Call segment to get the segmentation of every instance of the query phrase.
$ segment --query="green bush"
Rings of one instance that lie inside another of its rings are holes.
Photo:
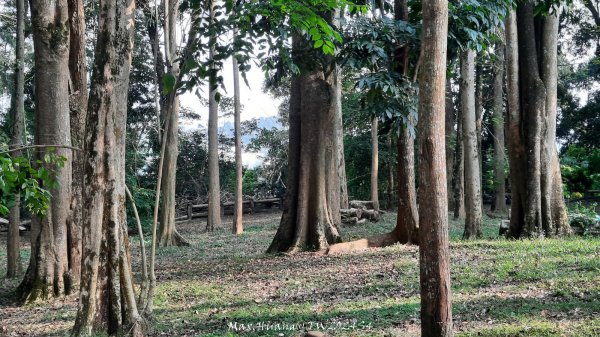
[[[571,226],[577,234],[584,235],[590,234],[591,231],[598,229],[594,227],[596,227],[600,224],[599,217],[596,213],[595,209],[597,205],[594,203],[590,205],[586,206],[579,202],[577,202],[570,206],[568,210],[569,221]]]

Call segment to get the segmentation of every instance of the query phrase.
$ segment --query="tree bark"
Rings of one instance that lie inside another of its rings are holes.
[[[70,122],[71,142],[73,146],[80,148],[84,147],[85,130],[87,111],[88,94],[87,89],[87,81],[85,24],[84,4],[82,0],[68,0],[68,4],[70,20],[70,46],[69,57],[70,87]],[[71,213],[67,228],[68,232],[69,261],[74,289],[78,289],[81,270],[82,239],[81,238],[83,210],[83,193],[84,153],[75,150],[73,154],[71,196]]]
[[[506,159],[505,156],[504,121],[504,98],[503,94],[504,80],[504,68],[505,64],[504,55],[504,44],[501,42],[496,45],[496,59],[494,63],[493,106],[493,126],[494,148],[494,182],[495,184],[494,211],[498,213],[506,213],[506,203],[505,196],[506,192],[504,167]]]
[[[378,124],[378,119],[377,115],[372,117],[371,132],[372,154],[371,161],[371,176],[370,180],[371,188],[371,199],[375,206],[375,210],[379,211],[378,181],[379,161],[379,147]]]
[[[509,77],[509,111],[508,118],[509,158],[511,170],[512,207],[509,234],[511,238],[563,235],[569,234],[571,230],[566,215],[555,138],[556,115],[557,53],[558,19],[555,14],[535,18],[533,4],[529,2],[522,2],[517,8],[517,25],[510,21],[507,27],[507,61]]]
[[[83,256],[80,301],[72,336],[86,336],[96,333],[142,336],[143,330],[136,303],[131,268],[125,209],[125,138],[128,88],[133,44],[135,5],[134,0],[100,0],[98,34],[88,107],[88,117],[86,127],[86,151],[84,184],[83,243]]]
[[[448,4],[446,0],[429,0],[422,2],[423,17],[422,48],[428,52],[424,56],[420,74],[418,138],[420,155],[419,166],[419,190],[420,262],[421,310],[421,336],[426,337],[452,336],[452,314],[449,263],[448,218],[445,161],[445,89],[448,27]]]
[[[335,102],[335,64],[332,59],[325,67],[307,70],[292,78],[290,94],[289,135],[289,157],[288,190],[283,213],[279,228],[268,250],[269,253],[284,252],[291,253],[308,250],[322,251],[327,249],[329,245],[340,241],[339,226],[341,222],[339,207],[340,203],[339,192],[339,177],[335,169],[337,164],[336,131],[337,108]],[[297,60],[306,58],[305,53],[310,53],[312,48],[298,36],[294,36],[293,57]]]
[[[559,17],[555,14],[544,17],[544,30],[542,38],[542,66],[541,75],[546,87],[546,98],[544,122],[543,126],[542,151],[541,159],[543,164],[541,173],[542,205],[542,216],[544,220],[544,232],[546,236],[561,235],[567,235],[572,233],[569,223],[563,193],[563,187],[556,141],[557,99],[558,69],[557,54]]]
[[[35,56],[36,93],[35,97],[36,115],[36,144],[43,145],[50,144],[71,145],[69,112],[69,16],[67,0],[53,1],[35,0],[30,3]],[[32,218],[31,245],[31,255],[30,262],[26,275],[19,288],[22,299],[27,302],[41,301],[71,293],[72,281],[70,275],[67,221],[70,213],[69,206],[71,199],[71,173],[72,157],[70,149],[58,148],[55,154],[65,157],[64,167],[59,167],[54,164],[43,163],[46,169],[55,171],[58,187],[51,188],[52,197],[46,215],[42,218],[36,217]],[[45,154],[49,153],[47,149],[40,149],[36,157],[43,161]]]
[[[236,181],[234,213],[233,232],[235,234],[242,234],[244,229],[242,220],[243,212],[243,195],[242,156],[241,122],[241,107],[239,75],[239,69],[237,60],[235,54],[232,59],[233,68],[234,90],[234,116],[235,150]]]
[[[161,188],[161,207],[159,233],[159,238],[158,242],[160,247],[175,246],[189,246],[189,243],[180,235],[176,229],[175,218],[176,196],[176,179],[178,148],[179,124],[179,100],[177,95],[168,95],[166,101],[165,114],[164,119],[169,119],[169,123],[165,123],[166,128],[161,138],[166,144],[163,162],[163,170]],[[165,29],[164,37],[167,55],[167,64],[168,70],[176,79],[179,74],[179,62],[176,61],[177,57],[177,37],[176,35],[177,13],[179,6],[179,0],[165,0]]]
[[[462,113],[461,109],[457,109],[457,120],[456,143],[453,174],[454,213],[454,219],[465,219],[466,215],[464,196],[465,191],[464,188],[464,148],[462,143],[463,133]]]
[[[455,126],[455,114],[452,93],[450,78],[447,78],[446,83],[446,104],[445,108],[446,112],[445,119],[446,145],[446,162],[447,180],[448,202],[448,208],[454,210],[455,198],[453,186],[454,172],[455,146],[453,146],[453,141],[455,134],[454,128]]]
[[[12,127],[11,142],[11,146],[20,148],[23,144],[23,140],[25,124],[24,95],[24,37],[25,15],[25,5],[24,0],[16,0],[16,36],[14,76],[15,90],[12,100],[12,118],[10,122]],[[15,195],[15,205],[10,209],[7,239],[7,278],[12,278],[17,276],[22,270],[19,229],[21,220],[20,211],[20,195]],[[21,156],[21,151],[13,153],[14,156]]]
[[[481,237],[481,223],[482,215],[480,166],[478,140],[475,93],[475,52],[471,49],[461,52],[461,96],[462,140],[464,148],[465,197],[465,207],[466,211],[465,228],[463,236],[466,239],[477,238]]]
[[[215,227],[220,225],[221,221],[220,189],[219,172],[218,141],[218,102],[216,101],[217,87],[217,83],[216,76],[213,71],[209,77],[209,109],[208,132],[208,160],[209,182],[209,206],[206,231],[213,231]],[[211,37],[209,44],[209,59],[213,61],[217,42],[216,37]],[[210,11],[211,23],[214,19],[214,0],[210,0]]]

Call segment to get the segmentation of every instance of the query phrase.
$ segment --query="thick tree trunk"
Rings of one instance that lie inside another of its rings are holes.
[[[319,251],[327,249],[329,245],[340,241],[339,226],[341,222],[339,208],[340,203],[338,175],[335,169],[337,164],[336,131],[337,108],[335,102],[335,78],[336,72],[331,69],[314,69],[292,78],[290,94],[289,135],[289,161],[288,192],[280,225],[276,235],[268,250],[269,253],[314,250]],[[294,37],[294,56],[297,60],[304,54],[306,45],[302,38]],[[331,62],[330,67],[336,66]]]
[[[208,161],[209,183],[209,206],[206,231],[213,231],[215,227],[220,225],[221,221],[220,189],[219,172],[218,139],[218,104],[216,100],[217,86],[216,75],[212,74],[209,77],[209,109],[208,132]],[[213,60],[217,41],[215,37],[211,37],[209,44],[209,59]],[[210,0],[211,14],[211,21],[214,21],[214,0]]]
[[[506,203],[505,196],[506,192],[504,167],[506,159],[505,156],[504,121],[504,98],[503,94],[504,78],[504,68],[505,64],[504,57],[504,43],[498,43],[496,47],[496,60],[494,64],[493,105],[492,111],[493,113],[493,128],[494,150],[494,172],[495,194],[493,207],[495,212],[502,213],[506,213]]]
[[[69,16],[67,0],[56,1],[36,0],[31,2],[32,23],[35,57],[36,95],[36,144],[42,145],[55,144],[71,146],[69,111]],[[58,187],[51,189],[52,196],[46,216],[32,219],[30,264],[25,277],[18,289],[24,301],[29,302],[48,299],[54,296],[60,296],[71,293],[72,281],[70,277],[68,237],[67,223],[69,218],[71,197],[71,150],[57,149],[55,153],[66,158],[63,168],[45,163],[47,169],[55,170]],[[42,161],[48,150],[39,150],[37,158]]]
[[[542,205],[542,215],[544,223],[544,232],[547,236],[572,234],[569,223],[564,200],[562,179],[556,143],[557,97],[558,71],[557,56],[559,18],[556,14],[545,16],[544,21],[544,30],[542,38],[542,66],[541,75],[546,88],[546,99],[542,141],[542,150],[541,159],[543,164],[541,173]]]
[[[84,179],[83,254],[80,301],[72,336],[87,336],[97,332],[111,334],[142,336],[141,320],[136,303],[131,268],[125,209],[125,141],[127,98],[133,41],[135,6],[134,0],[100,0],[98,35],[88,108],[88,116],[86,128],[85,173]]]
[[[25,5],[24,0],[16,0],[16,34],[15,59],[14,78],[15,90],[12,99],[12,118],[10,122],[12,127],[11,146],[20,148],[23,144],[23,139],[25,124],[24,95],[24,37],[25,15]],[[21,220],[20,213],[20,196],[16,194],[14,206],[10,208],[7,241],[7,278],[16,277],[18,273],[22,271],[22,266],[20,252],[20,242],[19,229]],[[20,156],[21,152],[15,152],[14,156]]]
[[[164,119],[169,119],[169,123],[164,123],[167,127],[164,132],[161,138],[166,144],[163,162],[163,170],[161,188],[161,207],[158,245],[163,247],[172,246],[189,246],[189,243],[177,232],[175,221],[176,191],[176,179],[178,148],[179,124],[179,100],[177,95],[168,95]],[[179,0],[166,0],[165,7],[168,11],[165,13],[166,17],[165,24],[165,32],[164,36],[167,55],[167,64],[169,72],[176,78],[179,76],[179,62],[176,61],[177,57],[177,44],[176,27],[177,13],[179,6]]]
[[[379,211],[378,181],[379,161],[379,148],[378,125],[378,119],[377,115],[372,117],[371,130],[372,156],[371,157],[371,176],[370,180],[371,194],[371,199],[375,206],[375,210]]]
[[[454,210],[455,196],[453,192],[454,168],[455,144],[452,143],[455,135],[455,114],[452,93],[450,78],[446,79],[446,104],[445,108],[446,112],[445,117],[446,147],[446,162],[447,180],[448,202],[448,208]]]
[[[469,49],[461,53],[461,96],[462,140],[464,148],[465,198],[465,207],[466,211],[465,228],[463,236],[466,239],[481,237],[481,224],[482,216],[480,168],[476,112],[475,91],[475,52]]]
[[[426,337],[452,336],[452,313],[449,266],[448,219],[445,161],[445,87],[447,48],[448,4],[446,0],[422,0],[423,18],[422,48],[427,51],[423,60],[419,83],[419,110],[418,135],[420,156],[419,165],[419,193],[420,257],[421,311],[421,336]]]
[[[506,58],[507,80],[507,99],[508,107],[506,125],[506,130],[508,142],[507,145],[509,155],[509,159],[511,195],[511,211],[510,232],[513,237],[519,237],[521,232],[520,223],[524,216],[526,155],[523,138],[520,130],[521,126],[521,108],[519,86],[520,86],[519,75],[519,56],[516,14],[512,11],[508,16],[506,22]]]
[[[232,59],[233,66],[234,88],[234,115],[235,149],[236,180],[235,199],[234,211],[233,234],[242,234],[244,229],[242,220],[243,212],[243,195],[242,156],[241,120],[241,101],[240,94],[239,71],[237,59],[236,59],[235,54]]]
[[[70,88],[70,113],[71,141],[74,147],[84,148],[85,129],[87,112],[88,93],[87,88],[87,81],[85,25],[84,5],[82,0],[68,0],[70,23],[70,50],[69,54]],[[71,212],[68,227],[69,263],[71,267],[71,276],[74,289],[78,289],[81,270],[81,255],[82,248],[81,244],[83,208],[83,192],[84,156],[83,152],[75,151],[73,155],[72,173]]]
[[[454,215],[454,219],[465,219],[466,215],[464,196],[465,191],[464,188],[464,149],[462,140],[463,136],[463,131],[462,114],[461,109],[457,109],[457,120],[456,143],[454,161],[453,178],[454,210],[453,208]]]
[[[528,2],[519,4],[517,11],[517,24],[513,29],[514,22],[507,29],[507,61],[509,72],[509,119],[508,123],[509,155],[511,170],[512,208],[509,236],[513,238],[560,235],[569,234],[571,230],[567,220],[562,191],[562,185],[555,142],[557,67],[557,48],[558,18],[554,15],[535,18],[533,4]],[[510,101],[517,92],[520,98],[519,105]],[[515,82],[518,73],[519,83]]]

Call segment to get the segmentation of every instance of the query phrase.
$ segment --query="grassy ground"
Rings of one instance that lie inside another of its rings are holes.
[[[180,231],[193,242],[192,247],[161,249],[159,253],[158,283],[155,317],[151,327],[153,336],[297,336],[303,330],[321,330],[333,336],[419,336],[419,290],[418,247],[401,245],[340,256],[319,256],[312,254],[301,254],[294,256],[267,256],[263,254],[277,228],[279,214],[271,214],[246,224],[246,233],[236,237],[224,228],[210,234],[200,234],[203,223],[181,224]],[[600,336],[600,239],[574,238],[562,240],[508,241],[497,238],[498,220],[485,219],[485,240],[465,242],[460,240],[461,223],[451,221],[452,284],[455,330],[457,336]],[[76,298],[72,297],[50,304],[19,307],[9,299],[16,282],[0,278],[0,335],[67,335],[74,319]],[[384,232],[392,228],[395,220],[394,214],[386,214],[383,222],[344,229],[346,240]],[[4,274],[6,253],[3,249],[0,253],[0,274]]]

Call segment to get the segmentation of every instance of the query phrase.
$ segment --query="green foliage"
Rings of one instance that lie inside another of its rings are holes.
[[[28,158],[22,157],[11,157],[0,154],[0,215],[6,215],[14,204],[16,195],[21,195],[21,199],[25,206],[31,213],[42,217],[46,214],[51,196],[50,191],[59,186],[55,175],[55,171],[52,167],[59,168],[63,166],[66,158],[49,152],[43,158],[43,160],[37,160],[32,164]]]
[[[596,212],[597,204],[593,203],[587,206],[579,202],[577,202],[569,206],[568,210],[568,214],[571,227],[572,227],[581,234],[586,235],[592,228],[600,223],[600,216]]]
[[[397,62],[394,56],[397,52],[398,46],[404,45],[410,50],[419,50],[419,26],[405,21],[384,18],[374,19],[363,17],[358,17],[348,22],[347,27],[344,31],[345,43],[339,55],[339,59],[347,74],[355,84],[355,90],[361,93],[361,107],[373,115],[377,116],[385,123],[383,128],[388,130],[392,128],[398,130],[402,127],[408,127],[413,135],[417,120],[417,99],[418,95],[417,86],[404,74],[395,71]],[[418,56],[414,51],[410,56],[414,62]]]
[[[516,0],[454,0],[449,2],[449,33],[450,43],[455,45],[460,50],[472,49],[479,52],[488,48],[496,39],[497,35],[501,34],[504,26],[504,20],[510,10],[516,6]]]
[[[250,169],[248,169],[244,172],[243,177],[243,195],[246,195],[253,196],[258,182],[258,178],[256,170]]]
[[[600,148],[590,149],[572,145],[565,150],[561,156],[561,170],[567,196],[570,197],[575,193],[584,194],[590,190],[600,190]]]

